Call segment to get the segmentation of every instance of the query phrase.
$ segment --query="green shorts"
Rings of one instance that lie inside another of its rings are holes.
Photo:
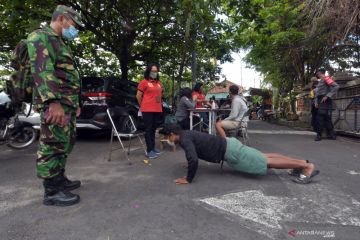
[[[265,175],[267,172],[267,161],[264,155],[259,151],[255,149],[242,144],[240,141],[235,138],[227,138],[227,145],[225,154],[224,159],[230,167],[238,171],[244,172],[252,174]]]

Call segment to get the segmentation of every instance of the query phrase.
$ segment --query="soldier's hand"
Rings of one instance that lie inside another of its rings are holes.
[[[329,98],[326,96],[324,96],[321,101],[323,103]]]
[[[59,127],[64,127],[66,124],[64,109],[63,108],[59,102],[53,102],[55,103],[50,103],[48,112],[49,110],[48,117],[46,118],[46,122],[49,124],[53,124],[61,126]]]
[[[81,113],[81,109],[79,106],[76,111],[76,117],[79,117]]]

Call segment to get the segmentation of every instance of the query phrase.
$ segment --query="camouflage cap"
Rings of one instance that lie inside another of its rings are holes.
[[[84,28],[84,24],[82,23],[80,14],[73,9],[64,5],[58,5],[55,10],[55,12],[62,14],[72,19],[76,24],[82,28]]]

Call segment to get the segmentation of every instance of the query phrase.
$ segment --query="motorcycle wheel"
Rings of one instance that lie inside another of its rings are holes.
[[[15,149],[22,149],[27,147],[31,145],[37,138],[37,130],[30,126],[25,126],[20,133],[16,133],[16,135],[10,138],[8,141],[7,145],[12,148]]]

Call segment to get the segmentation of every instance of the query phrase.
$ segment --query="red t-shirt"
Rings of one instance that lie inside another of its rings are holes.
[[[194,91],[192,92],[192,96],[197,96],[197,100],[200,101],[206,100],[205,99],[205,95],[203,93]],[[197,102],[196,104],[196,108],[203,108],[203,102]]]
[[[151,80],[143,79],[138,85],[138,90],[142,92],[143,96],[140,108],[141,113],[142,112],[162,112],[162,87],[160,81],[155,80]]]

